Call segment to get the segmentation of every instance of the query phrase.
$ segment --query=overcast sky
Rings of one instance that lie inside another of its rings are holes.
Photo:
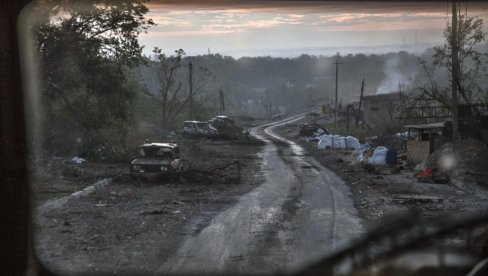
[[[261,56],[265,55],[289,57],[297,56],[302,53],[330,55],[340,50],[341,54],[363,52],[381,52],[404,49],[414,51],[427,45],[440,44],[443,40],[442,33],[450,16],[451,7],[447,2],[421,3],[351,2],[346,3],[330,2],[325,3],[309,2],[267,2],[244,1],[208,2],[201,5],[202,1],[184,2],[180,1],[171,2],[153,1],[148,5],[149,11],[147,17],[152,18],[157,25],[149,29],[147,34],[141,34],[140,41],[145,47],[144,54],[149,54],[154,47],[158,47],[169,54],[182,47],[189,55],[205,54],[209,51],[238,58],[242,56]],[[488,23],[488,3],[468,3],[467,8],[468,16],[478,16]],[[462,12],[466,12],[466,4],[462,4]]]

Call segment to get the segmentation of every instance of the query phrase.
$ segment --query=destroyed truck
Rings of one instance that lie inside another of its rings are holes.
[[[249,131],[243,128],[236,125],[235,122],[226,116],[217,116],[208,121],[211,126],[217,130],[219,137],[226,139],[240,139],[247,138],[249,134]]]
[[[152,179],[164,176],[169,176],[173,177],[178,176],[180,172],[186,171],[190,169],[190,164],[188,160],[181,159],[178,145],[174,143],[146,143],[139,146],[137,150],[137,157],[130,162],[130,175],[132,179]]]

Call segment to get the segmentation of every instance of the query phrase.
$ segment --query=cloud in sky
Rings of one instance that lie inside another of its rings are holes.
[[[140,35],[141,44],[146,45],[146,53],[156,46],[171,54],[174,49],[183,48],[191,55],[206,53],[208,48],[236,56],[243,51],[251,53],[261,48],[260,56],[264,48],[271,51],[274,49],[320,47],[351,47],[405,43],[413,42],[413,31],[417,31],[420,42],[439,43],[443,40],[442,35],[448,16],[445,3],[434,3],[420,5],[385,3],[368,5],[364,3],[308,3],[282,3],[278,6],[275,2],[260,4],[255,2],[247,3],[236,1],[224,5],[219,2],[213,2],[206,5],[186,1],[182,5],[153,3],[148,6],[150,10],[146,17],[153,19],[157,26],[150,28],[147,34]],[[479,3],[468,8],[469,14],[488,20],[487,4]]]

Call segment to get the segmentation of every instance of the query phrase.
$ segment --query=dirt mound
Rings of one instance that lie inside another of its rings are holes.
[[[434,172],[439,175],[444,175],[450,178],[451,180],[456,179],[465,182],[474,183],[488,188],[488,146],[480,141],[472,139],[464,139],[454,144],[450,143],[447,143],[430,155],[426,162],[426,167],[432,168]]]

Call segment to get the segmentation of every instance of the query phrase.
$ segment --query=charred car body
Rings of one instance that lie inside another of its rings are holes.
[[[218,131],[218,136],[228,139],[234,139],[247,138],[249,132],[241,127],[237,126],[234,121],[229,118],[226,116],[216,116],[208,121],[209,124]]]
[[[139,146],[137,150],[137,156],[130,164],[130,174],[133,179],[153,178],[168,175],[173,176],[182,171],[189,169],[189,162],[181,159],[178,145],[174,143],[147,143]]]
[[[182,132],[184,136],[189,137],[207,137],[216,136],[218,133],[217,129],[216,129],[208,123],[207,122],[193,121],[185,121],[184,123],[183,132]]]

